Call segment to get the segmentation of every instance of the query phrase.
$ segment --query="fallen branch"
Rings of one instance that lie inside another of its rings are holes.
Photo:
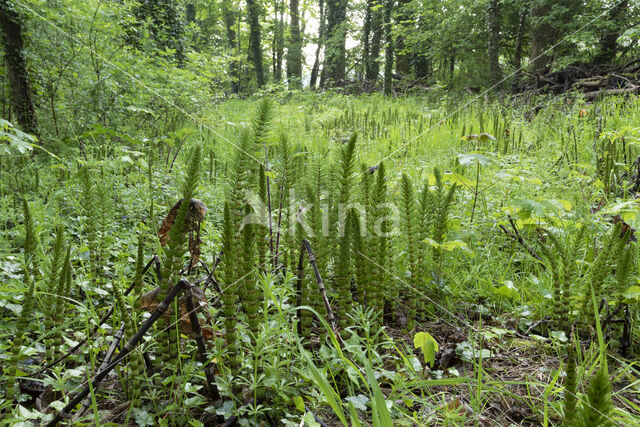
[[[207,382],[207,389],[212,400],[217,401],[220,397],[213,375],[209,366],[207,366],[206,345],[202,333],[193,300],[193,297],[190,284],[185,290],[185,300],[190,319],[191,327],[198,349],[198,358],[203,367]]]
[[[138,344],[146,333],[153,325],[164,313],[169,307],[171,303],[175,298],[189,283],[185,280],[181,280],[178,284],[173,287],[151,315],[140,328],[136,334],[125,344],[121,352],[116,356],[115,360],[97,374],[92,381],[67,404],[46,426],[51,427],[55,426],[61,421],[68,416],[71,410],[89,395],[91,389],[97,389],[100,383]]]
[[[505,225],[499,225],[503,232],[513,240],[517,242],[524,247],[531,256],[537,260],[542,262],[542,260],[538,254],[530,247],[522,237],[519,232],[512,217],[510,215],[508,218],[511,225],[515,233],[513,233],[506,229]]]
[[[98,371],[99,372],[103,370],[109,365],[114,354],[124,334],[124,322],[122,322],[120,328],[116,332],[104,359],[99,368]],[[74,419],[78,419],[89,407],[91,404],[91,397],[87,396],[83,402],[80,410],[75,414]],[[95,388],[93,391],[95,395],[97,390]]]
[[[35,374],[37,376],[56,365],[68,357],[73,354],[97,333],[103,323],[107,321],[113,313],[116,306],[112,305],[105,315],[101,318],[89,335],[82,340],[72,348],[65,354],[54,361],[46,365]],[[146,273],[157,258],[155,255],[147,264],[142,271],[142,276]],[[134,289],[137,283],[133,282],[124,293],[125,297]]]

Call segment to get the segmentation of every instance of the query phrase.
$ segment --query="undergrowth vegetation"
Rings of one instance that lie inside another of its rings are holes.
[[[3,369],[0,390],[0,410],[8,424],[49,423],[160,425],[215,425],[226,422],[248,425],[492,425],[529,424],[590,426],[637,424],[640,411],[639,259],[635,231],[640,221],[640,101],[633,97],[602,99],[589,104],[574,98],[513,97],[497,101],[450,96],[389,99],[378,96],[352,97],[333,94],[307,94],[281,98],[224,102],[169,133],[141,133],[134,122],[117,130],[98,128],[61,153],[40,151],[35,140],[6,126],[0,145],[0,351]]]

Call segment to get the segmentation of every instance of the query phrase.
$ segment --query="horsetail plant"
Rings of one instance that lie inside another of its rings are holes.
[[[127,390],[125,386],[125,392],[134,403],[140,395],[141,391],[141,379],[144,373],[143,362],[141,354],[137,351],[133,351],[129,356],[129,362],[127,365],[129,369],[129,381],[131,388]],[[113,287],[117,306],[120,314],[120,321],[125,323],[125,337],[133,337],[137,331],[132,314],[128,309],[121,291],[120,290],[117,284]]]
[[[49,260],[46,280],[48,285],[48,293],[47,298],[49,303],[44,305],[48,308],[44,323],[45,329],[51,334],[49,338],[45,340],[46,352],[46,360],[50,362],[55,360],[54,343],[54,331],[57,326],[56,322],[58,315],[56,311],[56,307],[58,295],[56,291],[58,289],[61,272],[64,265],[64,238],[62,226],[58,226],[56,230],[56,235],[51,255]]]
[[[338,219],[337,228],[339,247],[338,256],[335,267],[335,282],[338,298],[339,323],[341,328],[346,328],[348,319],[347,313],[351,304],[351,283],[350,279],[351,253],[351,243],[349,239],[350,235],[347,231],[346,222],[346,212],[344,212],[350,201],[350,194],[357,136],[355,133],[346,144],[342,146],[338,172],[338,186],[339,190],[338,201]]]
[[[12,345],[12,354],[9,363],[6,387],[6,398],[10,403],[15,397],[15,383],[19,373],[18,363],[21,357],[20,351],[24,340],[25,333],[28,327],[29,319],[33,310],[35,289],[35,281],[31,277],[27,261],[23,262],[24,278],[24,282],[28,285],[28,289],[23,298],[22,308],[16,324],[16,331]]]
[[[401,213],[403,225],[403,231],[405,235],[405,251],[407,259],[407,281],[408,285],[402,286],[400,293],[400,298],[404,301],[408,301],[407,327],[410,331],[413,327],[417,316],[417,296],[416,291],[419,284],[417,280],[418,273],[418,269],[416,249],[417,248],[416,241],[418,234],[416,224],[414,223],[416,214],[415,196],[413,188],[413,183],[407,174],[403,174],[401,179],[400,190],[400,199]]]
[[[201,150],[200,146],[196,146],[190,153],[188,167],[185,180],[182,187],[182,202],[176,214],[174,222],[169,232],[168,240],[164,250],[160,286],[161,290],[158,297],[160,301],[164,299],[168,291],[178,279],[182,269],[183,257],[187,250],[187,217],[191,199],[194,197],[197,188],[200,168],[200,160]],[[171,322],[167,322],[166,318],[159,319],[158,324],[161,330],[168,328],[168,341],[161,340],[159,349],[166,364],[175,361],[178,353],[177,316],[177,310],[174,302],[174,308],[171,318]]]
[[[237,376],[239,365],[237,335],[236,331],[237,319],[237,310],[238,292],[236,282],[237,273],[235,248],[236,238],[236,234],[229,201],[225,201],[223,214],[222,235],[222,253],[223,271],[224,291],[222,297],[225,329],[226,351],[226,355],[229,361],[229,367],[232,379]]]
[[[380,163],[376,172],[375,183],[372,190],[372,212],[370,221],[373,232],[371,235],[372,259],[376,266],[376,270],[372,271],[370,283],[368,283],[368,296],[370,294],[371,304],[377,315],[378,325],[382,325],[382,315],[384,307],[384,294],[383,290],[388,278],[387,269],[389,257],[389,242],[388,237],[390,230],[390,225],[388,219],[385,215],[387,208],[386,204],[387,190],[387,181],[385,175],[385,170],[384,163]],[[394,287],[389,296],[390,301],[395,301],[397,291]]]

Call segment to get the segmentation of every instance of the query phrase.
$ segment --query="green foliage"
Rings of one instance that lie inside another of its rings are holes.
[[[224,292],[222,297],[223,305],[225,332],[225,338],[227,350],[225,355],[228,359],[228,364],[232,377],[236,377],[239,364],[238,353],[238,340],[236,331],[237,319],[237,309],[239,293],[238,290],[238,285],[236,281],[239,276],[235,254],[236,242],[236,232],[232,215],[229,201],[226,201],[224,205],[222,232],[222,250],[223,276]]]
[[[162,262],[162,269],[160,286],[161,290],[158,297],[160,301],[164,299],[170,288],[176,285],[179,279],[183,266],[184,257],[187,251],[188,238],[187,233],[187,217],[190,207],[190,201],[195,195],[198,184],[201,162],[201,147],[197,144],[191,151],[188,162],[188,166],[185,179],[182,186],[182,199],[169,233],[167,243],[164,249],[164,256]],[[168,337],[168,342],[163,340],[160,349],[165,365],[175,361],[178,353],[178,343],[177,324],[178,314],[174,304],[170,323],[163,318],[159,319],[159,326],[162,330],[167,329]]]
[[[28,202],[23,197],[23,207],[24,221],[25,235],[24,252],[25,260],[27,268],[29,267],[35,255],[37,247],[35,227],[30,207]]]
[[[351,240],[352,230],[348,225],[348,219],[349,211],[347,207],[351,199],[352,176],[355,159],[355,151],[357,135],[353,134],[348,142],[341,147],[339,162],[336,172],[336,184],[338,189],[337,202],[338,200],[337,210],[338,214],[337,223],[331,224],[337,228],[333,231],[338,233],[337,241],[338,243],[338,256],[335,267],[335,284],[337,293],[338,313],[339,322],[341,327],[346,327],[348,323],[347,313],[352,301],[351,288]]]
[[[417,249],[418,230],[415,223],[416,211],[416,201],[412,182],[408,175],[403,174],[401,179],[400,188],[400,206],[403,223],[403,231],[405,242],[406,264],[407,272],[405,281],[401,285],[399,296],[404,301],[408,301],[407,326],[409,330],[413,329],[417,315],[417,302],[419,297],[418,280],[419,275]]]
[[[570,427],[572,426],[576,426],[578,421],[577,402],[577,391],[578,381],[576,369],[576,359],[572,344],[570,342],[567,346],[567,355],[566,376],[565,385],[564,404],[563,408],[564,412],[564,419],[563,425]]]
[[[583,425],[588,426],[608,426],[613,425],[611,418],[612,405],[611,400],[611,386],[606,365],[602,365],[591,379],[587,394],[588,400],[584,405],[581,413]]]

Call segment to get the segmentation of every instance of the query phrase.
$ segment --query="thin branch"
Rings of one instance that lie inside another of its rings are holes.
[[[140,328],[136,334],[125,344],[121,352],[116,356],[115,360],[97,374],[92,381],[92,383],[88,385],[79,393],[45,426],[49,427],[54,427],[61,421],[84,399],[89,395],[91,388],[96,389],[100,383],[138,344],[146,333],[153,325],[164,313],[178,294],[188,285],[187,281],[183,279],[169,291],[164,300],[159,304],[151,315]]]

